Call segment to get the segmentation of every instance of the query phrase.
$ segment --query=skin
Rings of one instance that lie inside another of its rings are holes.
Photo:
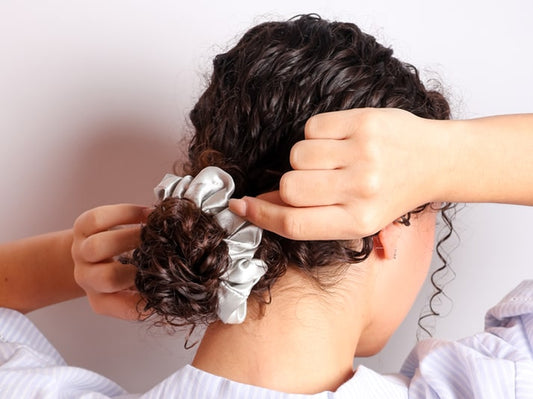
[[[138,292],[134,289],[135,267],[131,265],[125,265],[116,260],[116,256],[135,249],[140,243],[140,223],[144,222],[150,211],[150,208],[129,204],[121,204],[98,207],[88,211],[79,216],[74,225],[73,232],[72,258],[75,264],[73,275],[77,284],[84,289],[92,308],[96,313],[128,320],[134,320],[145,317],[137,310],[142,308],[142,302]]]
[[[242,325],[225,325],[219,322],[209,326],[199,347],[193,365],[208,372],[240,382],[286,392],[311,394],[327,390],[333,391],[353,375],[353,356],[368,356],[379,352],[407,314],[427,274],[431,258],[435,225],[435,213],[430,210],[414,217],[412,225],[408,227],[395,223],[389,225],[379,233],[376,244],[380,249],[376,251],[362,264],[350,266],[331,290],[325,291],[318,287],[306,276],[293,268],[275,284],[272,290],[272,303],[266,306],[264,315],[257,317],[252,313]]]
[[[533,114],[496,116],[469,120],[447,121],[426,120],[399,109],[375,109],[367,108],[320,114],[309,119],[305,129],[306,140],[296,144],[291,151],[291,164],[294,169],[281,178],[279,191],[255,198],[247,197],[230,201],[230,209],[258,226],[292,239],[346,239],[371,235],[401,215],[420,205],[431,202],[490,202],[533,205]]]
[[[73,276],[74,262],[70,256],[70,252],[73,238],[71,229],[32,237],[0,245],[0,306],[14,309],[20,312],[25,313],[49,305],[84,295],[84,291],[75,283]]]
[[[533,114],[496,116],[462,121],[436,121],[421,119],[405,111],[394,109],[356,109],[315,115],[306,125],[306,140],[296,144],[291,153],[291,160],[294,170],[283,175],[279,192],[268,193],[260,197],[230,200],[230,209],[260,226],[292,239],[352,239],[372,234],[411,209],[428,202],[494,202],[533,205]],[[127,233],[113,229],[116,225],[138,223],[146,217],[146,207],[125,204],[91,210],[79,217],[72,231],[57,232],[0,245],[0,305],[25,312],[82,295],[81,286],[87,294],[95,311],[116,317],[131,318],[135,313],[131,309],[140,299],[125,286],[132,286],[132,270],[113,260],[111,256],[135,248],[138,234],[134,229]],[[82,250],[87,244],[92,250]]]
[[[120,263],[113,257],[136,248],[139,243],[139,223],[145,220],[148,212],[146,207],[127,204],[100,207],[86,212],[78,218],[72,229],[40,235],[0,245],[0,306],[26,313],[53,304],[87,295],[93,309],[98,313],[131,320],[140,318],[136,308],[140,298],[137,292],[132,289],[135,270],[133,266]],[[117,228],[122,225],[136,225],[136,227]]]
[[[364,263],[349,267],[332,289],[325,291],[293,268],[272,288],[272,302],[261,317],[255,303],[251,302],[249,316],[243,325],[226,325],[216,322],[208,328],[193,364],[203,370],[241,382],[289,392],[310,393],[335,389],[353,375],[353,355],[365,356],[379,351],[407,313],[426,274],[430,258],[435,216],[429,210],[413,218],[410,228],[394,222],[380,232],[376,239],[377,250]],[[24,274],[16,274],[16,268],[3,267],[5,276],[32,276],[16,285],[7,284],[2,305],[24,311],[79,296],[82,292],[76,282],[84,289],[94,310],[98,313],[126,319],[138,319],[137,308],[140,298],[132,288],[134,269],[114,260],[114,256],[138,246],[138,227],[116,228],[138,223],[146,218],[147,208],[128,204],[121,204],[96,208],[80,215],[72,231],[65,231],[5,245],[0,255],[7,265],[29,265]],[[62,265],[57,268],[35,267],[35,253],[57,254],[47,258],[42,265]],[[17,296],[16,292],[22,288],[25,295]],[[72,241],[72,259],[68,249]],[[27,297],[32,300],[31,306],[26,303]]]
[[[374,272],[372,281],[367,284],[374,288],[369,303],[371,319],[360,337],[356,351],[356,356],[370,356],[379,352],[402,322],[410,309],[428,273],[433,253],[436,217],[436,212],[429,207],[425,212],[412,217],[413,223],[408,227],[394,223],[387,226],[378,235],[383,248],[374,252],[368,262],[376,264],[371,268]],[[376,247],[380,247],[380,243],[376,243]]]
[[[209,327],[194,362],[197,367],[234,380],[286,391],[308,393],[334,389],[352,375],[352,356],[373,354],[380,350],[408,311],[427,272],[434,229],[434,213],[427,211],[415,217],[410,228],[389,221],[426,202],[503,202],[533,206],[533,115],[502,116],[465,121],[427,121],[400,110],[378,110],[366,109],[324,114],[312,118],[306,128],[307,140],[295,146],[290,157],[295,170],[283,176],[279,192],[267,194],[258,199],[233,200],[229,207],[259,225],[295,239],[354,239],[379,230],[375,251],[364,263],[350,267],[332,290],[324,292],[293,268],[272,288],[272,303],[266,307],[263,317],[258,317],[259,311],[250,303],[251,312],[243,325],[231,326],[215,323]],[[96,208],[81,215],[72,229],[0,245],[0,305],[25,312],[82,295],[82,287],[96,313],[137,320],[140,297],[132,288],[134,269],[117,261],[113,257],[138,246],[138,228],[127,226],[145,221],[147,209],[141,206],[122,204]]]

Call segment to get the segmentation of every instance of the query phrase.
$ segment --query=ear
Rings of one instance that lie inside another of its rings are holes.
[[[391,260],[395,258],[401,232],[403,226],[397,223],[393,222],[381,230],[374,238],[374,245],[376,254],[383,259]]]

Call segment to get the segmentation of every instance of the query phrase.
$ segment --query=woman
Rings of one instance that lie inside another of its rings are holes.
[[[494,381],[466,374],[460,379],[449,378],[444,355],[438,367],[427,368],[423,357],[434,352],[422,344],[406,366],[404,376],[383,377],[363,367],[352,370],[353,356],[365,356],[378,352],[405,316],[426,274],[431,256],[437,201],[463,199],[453,189],[416,195],[409,194],[448,170],[430,167],[413,186],[410,179],[399,179],[389,184],[398,198],[386,198],[386,205],[377,201],[381,180],[372,178],[388,160],[376,159],[384,147],[375,145],[382,134],[385,151],[410,159],[420,155],[410,151],[417,142],[431,155],[443,153],[435,144],[450,126],[428,121],[399,110],[367,110],[361,115],[348,111],[311,117],[316,114],[360,107],[398,107],[428,119],[447,119],[450,111],[443,97],[421,85],[415,69],[392,58],[392,53],[350,24],[328,23],[310,15],[287,22],[262,24],[249,31],[235,48],[215,59],[212,81],[190,115],[196,131],[190,147],[188,171],[194,178],[166,177],[156,191],[162,200],[148,218],[138,244],[138,228],[114,230],[113,226],[144,221],[147,209],[131,205],[106,206],[85,213],[77,220],[72,234],[76,281],[84,288],[95,311],[126,318],[151,317],[164,324],[193,326],[209,324],[192,365],[183,368],[146,393],[144,397],[292,397],[293,393],[321,397],[408,397],[452,396],[474,398],[480,388],[495,389]],[[5,310],[4,353],[0,381],[6,392],[40,395],[89,396],[92,389],[110,397],[124,394],[117,386],[89,372],[65,368],[54,351],[22,316]],[[262,194],[263,200],[246,199],[232,203],[232,209],[265,226],[265,215],[273,215],[270,226],[281,234],[301,238],[351,239],[347,241],[293,241],[272,233],[260,232],[223,209],[228,197],[254,196]],[[11,258],[24,265],[28,246],[48,245],[59,250],[53,258],[64,259],[71,233],[65,232],[12,248]],[[319,181],[316,201],[294,196],[294,183],[308,179]],[[353,158],[347,150],[353,143],[352,136],[366,144],[370,156]],[[329,205],[330,219],[321,210],[310,218],[306,209],[285,208],[283,202],[298,206]],[[353,206],[338,206],[338,195],[353,201],[369,199],[372,206],[361,216],[358,202]],[[531,363],[527,346],[512,353],[520,357],[522,377]],[[111,259],[115,256],[137,247],[129,267]],[[244,244],[247,258],[234,268],[236,248]],[[234,293],[248,299],[227,307],[227,298]],[[13,356],[17,350],[47,355],[32,357],[21,367],[28,357]],[[355,217],[356,231],[346,227],[344,217]],[[458,351],[445,352],[457,356],[474,347],[461,344]],[[379,121],[390,123],[393,129],[380,132]],[[490,189],[482,181],[477,190],[490,196]],[[495,349],[493,355],[505,357],[509,351]],[[39,301],[19,308],[24,311],[39,305]],[[61,299],[69,296],[68,290],[60,287]],[[134,275],[139,294],[131,289]],[[527,390],[526,381],[513,391]],[[410,170],[416,170],[416,162],[408,162]],[[327,127],[337,124],[343,128],[338,131]],[[304,128],[308,141],[292,146],[304,138]],[[290,168],[289,159],[296,171],[285,174]],[[69,263],[60,269],[68,275]],[[468,357],[482,359],[486,353]],[[513,380],[500,373],[506,383]],[[238,235],[245,230],[248,240]],[[73,288],[72,279],[63,283]],[[405,130],[406,136],[392,136]]]

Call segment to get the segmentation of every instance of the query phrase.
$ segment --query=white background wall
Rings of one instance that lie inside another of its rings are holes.
[[[445,2],[378,0],[315,1],[209,1],[59,0],[21,1],[1,0],[0,7],[0,181],[2,188],[0,240],[5,241],[70,226],[78,213],[100,204],[123,202],[152,203],[151,188],[171,167],[184,145],[181,139],[187,130],[186,115],[201,90],[213,56],[228,47],[250,26],[268,19],[285,18],[301,13],[318,12],[325,18],[353,21],[395,49],[398,56],[422,69],[426,77],[438,76],[444,83],[457,117],[476,117],[490,114],[533,111],[532,2],[516,0],[474,2],[451,0]],[[533,208],[477,204],[462,211],[455,223],[462,241],[452,255],[456,279],[445,288],[451,301],[443,301],[448,316],[438,319],[435,336],[455,339],[482,329],[484,311],[521,280],[531,276],[531,232]],[[169,337],[152,328],[93,315],[84,298],[33,312],[30,316],[71,364],[91,368],[114,379],[130,390],[138,391],[147,388],[189,361],[193,354],[182,349],[182,336]],[[363,363],[382,371],[396,371],[415,340],[416,320],[431,291],[426,287],[403,326],[381,354]]]

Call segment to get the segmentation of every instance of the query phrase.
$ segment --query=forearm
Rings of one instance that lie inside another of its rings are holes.
[[[0,244],[0,306],[14,309],[25,313],[49,305],[84,295],[83,290],[74,282],[73,269],[73,263],[71,255],[72,235],[71,229],[58,232],[50,233],[9,243]]]
[[[522,115],[510,115],[489,117],[462,121],[444,121],[447,130],[448,150],[442,153],[441,157],[448,158],[447,171],[440,176],[441,188],[438,200],[452,202],[485,202],[533,205],[533,113]]]

